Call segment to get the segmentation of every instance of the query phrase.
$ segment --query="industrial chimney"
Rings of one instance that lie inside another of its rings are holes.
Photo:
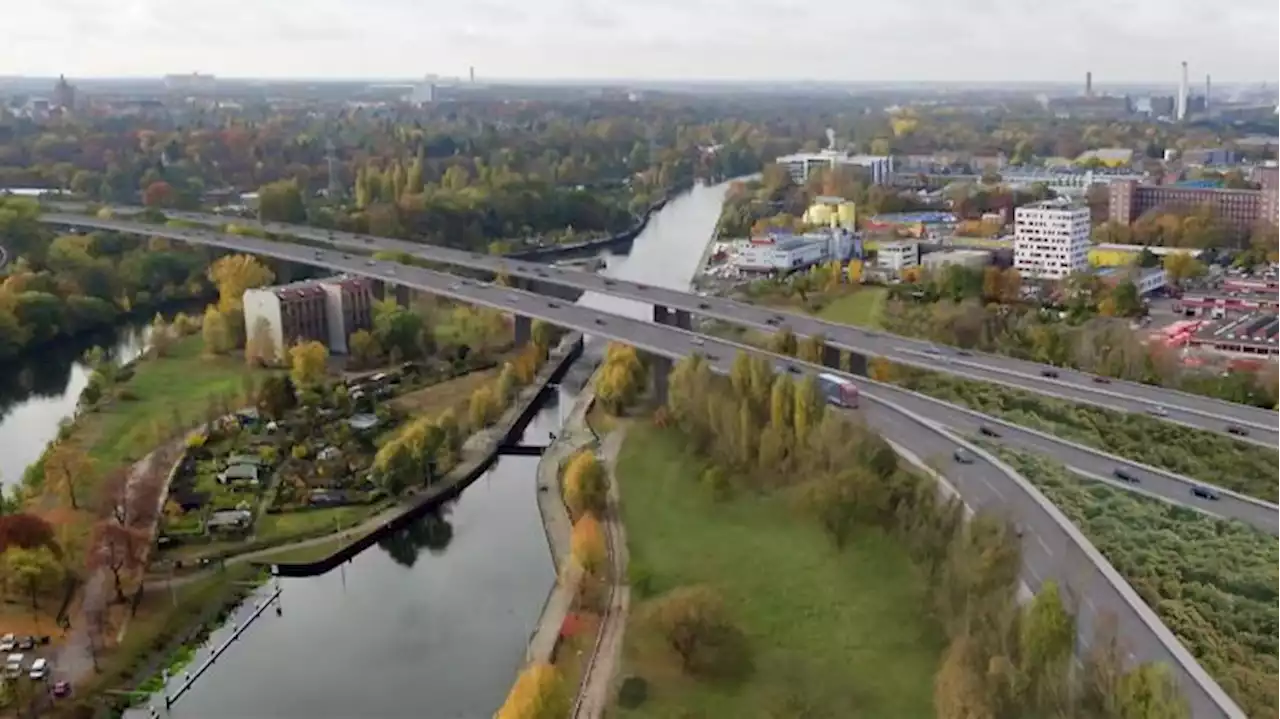
[[[1210,111],[1211,85],[1211,75],[1206,74],[1205,83],[1205,96],[1204,109],[1206,113]]]
[[[1086,84],[1085,89],[1086,93],[1086,97],[1093,98],[1092,79],[1092,75],[1091,71],[1086,71]]]
[[[1181,66],[1182,71],[1177,100],[1176,113],[1176,119],[1181,121],[1186,119],[1188,104],[1189,81],[1188,74],[1188,65],[1186,61],[1182,61]]]

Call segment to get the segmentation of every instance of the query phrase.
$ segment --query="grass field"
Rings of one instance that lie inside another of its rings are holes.
[[[73,435],[73,441],[80,445],[96,463],[100,472],[142,457],[156,447],[156,427],[169,431],[179,419],[182,426],[193,425],[203,419],[208,402],[218,396],[237,395],[243,392],[246,378],[252,375],[265,376],[265,372],[251,370],[239,356],[208,358],[202,356],[202,339],[197,335],[177,341],[167,357],[139,361],[134,376],[123,385],[133,399],[116,399],[104,409],[83,416]]]
[[[755,672],[741,684],[729,686],[705,683],[682,676],[675,661],[637,617],[643,614],[645,600],[635,592],[624,652],[624,675],[641,675],[650,683],[649,700],[638,709],[618,709],[614,715],[628,718],[812,716],[860,719],[933,717],[932,684],[942,646],[940,634],[925,617],[922,579],[902,548],[877,531],[858,532],[840,552],[814,523],[802,517],[784,497],[746,496],[715,504],[696,482],[701,462],[683,452],[675,435],[637,423],[630,430],[618,466],[633,573],[648,576],[655,595],[681,585],[705,583],[720,591],[732,616],[749,640]]]
[[[820,318],[828,321],[851,325],[870,327],[879,327],[887,296],[887,289],[882,287],[868,286],[859,289],[855,292],[835,299],[817,314]]]
[[[311,534],[322,530],[334,531],[351,528],[366,520],[380,509],[380,505],[355,505],[296,511],[262,515],[255,526],[255,539],[263,541],[282,540],[286,538]]]
[[[437,415],[449,408],[462,411],[470,400],[472,393],[481,386],[496,379],[499,373],[497,369],[474,372],[402,395],[392,400],[392,404],[414,415]]]

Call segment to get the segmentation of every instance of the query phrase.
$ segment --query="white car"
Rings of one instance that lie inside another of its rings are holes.
[[[15,634],[11,633],[7,633],[0,637],[0,652],[10,652],[17,648],[17,640]]]
[[[1154,405],[1148,409],[1148,412],[1156,416],[1164,417],[1168,415],[1167,409],[1161,405]]]
[[[7,656],[4,670],[5,676],[13,678],[20,677],[23,672],[23,664],[25,660],[25,656],[20,653],[14,653]]]
[[[48,660],[44,658],[38,658],[33,662],[28,675],[31,680],[42,681],[48,677],[50,668]]]

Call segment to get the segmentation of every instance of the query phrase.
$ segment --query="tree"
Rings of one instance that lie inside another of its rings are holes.
[[[262,367],[276,365],[280,360],[280,352],[277,346],[270,321],[263,317],[258,317],[249,332],[248,339],[245,345],[245,358],[247,363],[252,366]]]
[[[1165,256],[1163,266],[1170,281],[1178,286],[1189,279],[1194,279],[1204,275],[1207,269],[1197,258],[1188,253],[1180,252],[1174,252]]]
[[[797,444],[801,444],[807,439],[809,434],[821,421],[826,409],[826,404],[822,392],[818,386],[816,378],[808,374],[796,387],[794,395],[794,415],[792,423]]]
[[[1029,606],[1025,608],[1019,627],[1019,644],[1020,670],[1025,688],[1026,704],[1045,714],[1058,711],[1069,700],[1067,683],[1074,651],[1076,631],[1074,619],[1063,605],[1056,582],[1049,580],[1044,583]]]
[[[55,546],[55,537],[53,527],[47,521],[33,514],[19,512],[11,514],[0,514],[0,556],[11,548],[31,549],[43,546]]]
[[[1,555],[6,576],[25,590],[30,598],[33,615],[38,611],[38,595],[61,575],[62,570],[57,558],[48,546],[38,546],[30,549],[16,546],[10,548]]]
[[[770,352],[791,356],[795,356],[797,349],[797,340],[793,331],[788,326],[783,326],[770,337],[768,348]]]
[[[935,677],[934,702],[937,719],[984,719],[997,717],[992,695],[985,681],[986,673],[981,650],[969,636],[960,636],[953,640],[948,647]]]
[[[554,333],[554,327],[550,324],[541,320],[534,320],[531,325],[530,336],[532,342],[539,347],[550,348]]]
[[[589,513],[600,515],[606,506],[607,488],[605,470],[591,450],[580,450],[569,461],[566,466],[563,480],[564,500],[573,517],[581,517]]]
[[[271,374],[264,378],[258,386],[255,401],[257,407],[264,417],[270,420],[277,420],[282,418],[288,410],[296,404],[296,395],[293,384],[288,376],[280,374]]]
[[[353,367],[362,369],[376,366],[382,357],[383,352],[382,347],[377,338],[371,332],[361,329],[351,334],[347,341]]]
[[[535,663],[522,670],[504,703],[495,715],[495,719],[563,719],[570,711],[570,699],[563,680],[555,666],[543,663]]]
[[[409,309],[398,305],[392,298],[377,303],[374,308],[374,326],[373,333],[382,349],[387,352],[398,351],[400,357],[411,360],[430,348],[423,347],[426,336],[422,317]]]
[[[481,386],[474,391],[470,398],[468,410],[468,418],[473,431],[481,429],[489,425],[499,417],[501,410],[497,396],[490,386]]]
[[[597,377],[596,386],[597,397],[605,408],[612,414],[619,414],[625,406],[632,402],[643,387],[644,379],[643,367],[633,347],[611,342],[606,351],[605,362]]]
[[[90,555],[93,568],[105,568],[112,574],[117,602],[124,603],[123,579],[125,575],[142,569],[145,561],[147,537],[146,532],[119,522],[114,518],[101,520],[95,525],[92,545],[97,550]]]
[[[741,639],[741,634],[731,622],[720,595],[710,587],[703,585],[693,585],[674,589],[653,600],[647,611],[647,619],[663,637],[668,647],[676,653],[685,672],[695,675],[708,675],[721,673],[746,659],[746,648]]]
[[[243,305],[243,295],[246,290],[270,284],[275,278],[274,273],[253,256],[242,254],[222,256],[209,267],[208,276],[219,292],[218,310],[229,316],[241,312]]]
[[[93,464],[88,455],[71,444],[59,442],[44,464],[44,474],[47,484],[56,491],[64,495],[72,509],[79,509],[77,490],[79,484],[92,478],[94,470]]]
[[[259,187],[258,214],[261,221],[301,224],[307,221],[306,208],[298,182],[294,180],[282,180]]]
[[[604,534],[599,522],[595,517],[588,514],[582,516],[574,523],[571,535],[570,555],[574,562],[588,575],[593,575],[600,571],[607,560],[607,549]]]
[[[311,389],[319,386],[323,381],[326,374],[326,368],[328,357],[328,350],[323,344],[317,341],[309,341],[297,344],[289,350],[290,362],[290,377],[296,387],[303,389]]]

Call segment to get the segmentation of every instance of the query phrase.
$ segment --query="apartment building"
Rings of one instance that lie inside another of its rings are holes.
[[[284,285],[246,290],[243,298],[245,331],[251,339],[264,320],[281,361],[287,348],[299,342],[320,341],[333,353],[342,354],[348,352],[347,339],[354,331],[372,328],[373,282],[365,278],[338,276],[304,281]]]
[[[1247,232],[1262,219],[1275,223],[1280,212],[1280,195],[1275,187],[1259,190],[1194,187],[1142,184],[1128,180],[1113,182],[1109,188],[1109,220],[1129,225],[1147,212],[1161,208],[1186,211],[1207,205],[1225,222],[1237,231]]]
[[[876,267],[895,273],[899,273],[907,268],[916,266],[920,264],[919,242],[906,240],[881,242],[876,251]]]
[[[1086,205],[1060,200],[1052,200],[1019,207],[1015,212],[1014,255],[1014,267],[1025,278],[1059,280],[1088,268],[1088,253],[1090,245],[1090,212]]]

